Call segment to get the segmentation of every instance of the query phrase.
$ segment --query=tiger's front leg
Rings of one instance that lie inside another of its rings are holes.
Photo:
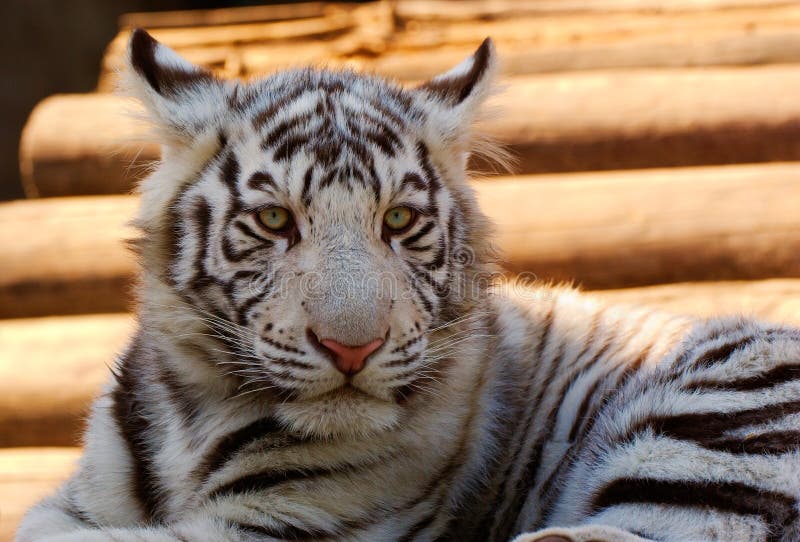
[[[173,524],[150,526],[112,527],[95,523],[78,511],[68,491],[63,490],[50,498],[42,502],[29,512],[16,535],[17,542],[180,542],[210,540],[217,542],[242,542],[252,540],[276,540],[251,531],[240,524],[207,514],[200,513]]]
[[[629,532],[614,527],[602,525],[589,525],[580,527],[566,528],[550,528],[531,533],[525,533],[514,538],[512,542],[651,542],[650,540],[641,537]]]

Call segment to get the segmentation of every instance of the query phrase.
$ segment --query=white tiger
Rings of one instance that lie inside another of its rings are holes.
[[[702,322],[635,308],[607,307],[568,288],[539,287],[515,293],[512,283],[495,283],[491,230],[466,182],[465,166],[471,139],[469,127],[490,90],[497,60],[489,39],[461,65],[413,90],[352,72],[309,69],[283,72],[249,83],[218,80],[137,30],[130,41],[127,86],[148,110],[163,145],[163,162],[142,185],[138,249],[142,264],[136,336],[118,362],[114,377],[93,407],[79,469],[56,493],[33,508],[20,525],[17,541],[465,541],[666,541],[799,540],[800,451],[800,331],[735,319]]]

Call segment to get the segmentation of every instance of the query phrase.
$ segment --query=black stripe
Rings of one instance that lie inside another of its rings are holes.
[[[590,433],[600,416],[600,410],[606,403],[609,394],[618,392],[627,382],[631,377],[638,373],[641,366],[647,358],[653,346],[651,343],[633,362],[628,365],[621,364],[623,369],[612,384],[604,390],[605,396],[594,402],[592,410],[586,414],[576,435],[580,434],[584,437]],[[619,369],[618,365],[615,372]]]
[[[216,442],[195,469],[192,477],[202,483],[212,474],[221,468],[236,455],[251,444],[264,439],[289,436],[279,422],[273,418],[269,417],[257,420],[222,437]],[[285,444],[285,438],[280,441]]]
[[[257,240],[265,246],[263,247],[270,248],[274,246],[274,241],[266,238],[256,232],[252,229],[245,223],[237,220],[234,224],[234,227],[242,233],[247,236]]]
[[[270,361],[276,364],[281,365],[285,365],[293,367],[297,369],[309,370],[317,368],[313,365],[299,360],[282,357],[277,358],[270,358]]]
[[[193,202],[193,220],[195,224],[195,231],[197,239],[197,250],[194,261],[194,274],[189,284],[192,289],[202,289],[211,284],[216,284],[217,280],[208,274],[205,265],[205,260],[207,256],[209,239],[209,235],[212,218],[212,211],[208,202],[203,198],[199,198]]]
[[[410,185],[416,189],[420,191],[426,191],[428,187],[419,174],[412,172],[408,172],[410,173],[406,173],[401,182],[402,185]]]
[[[420,141],[416,145],[417,157],[422,168],[426,178],[427,187],[430,193],[430,197],[432,200],[434,194],[441,188],[441,183],[434,167],[430,160],[430,153],[427,146],[424,142]]]
[[[728,360],[733,353],[737,350],[745,347],[754,341],[757,337],[749,335],[731,342],[728,342],[704,352],[701,356],[694,360],[692,367],[694,369],[710,368],[714,365]]]
[[[573,424],[569,433],[568,440],[575,441],[577,437],[579,430],[588,411],[595,393],[597,389],[607,375],[601,375],[586,392],[573,421]],[[585,366],[586,370],[590,369],[596,365],[605,355],[611,347],[616,339],[616,335],[612,335],[607,340],[593,358]]]
[[[268,173],[259,171],[252,174],[247,183],[248,188],[255,190],[264,190],[266,189],[277,190],[277,185],[275,182],[273,177]]]
[[[782,534],[789,525],[797,518],[796,501],[790,495],[761,489],[735,482],[695,481],[683,481],[623,478],[610,483],[593,498],[591,505],[592,514],[596,514],[606,508],[623,504],[652,504],[685,507],[698,507],[741,515],[758,515],[763,517],[770,531],[767,540],[778,541],[783,539]]]
[[[235,305],[237,323],[240,325],[244,325],[248,323],[248,319],[249,311],[256,305],[264,300],[273,289],[274,283],[270,281],[265,284],[260,286],[262,286],[256,294],[247,299],[239,305]]]
[[[417,233],[401,241],[401,243],[405,248],[415,243],[431,231],[435,225],[435,221],[429,221],[419,229]]]
[[[275,100],[253,118],[253,124],[256,129],[259,129],[269,122],[280,110],[288,107],[290,103],[296,100],[304,94],[313,90],[300,86]]]
[[[313,178],[313,166],[309,166],[305,173],[302,191],[301,199],[305,207],[309,206],[312,199],[310,191],[311,185]]]
[[[731,412],[697,412],[667,416],[661,416],[651,417],[631,426],[621,441],[629,442],[638,434],[647,430],[651,430],[658,434],[674,438],[694,441],[700,443],[707,443],[719,437],[727,431],[738,429],[742,427],[770,422],[790,414],[800,412],[800,400],[776,403],[761,407]]]
[[[246,259],[256,252],[264,248],[261,246],[252,246],[248,248],[240,250],[235,247],[228,235],[223,234],[221,246],[223,255],[228,261],[236,263],[240,262]]]
[[[239,194],[238,187],[238,182],[240,171],[240,167],[234,152],[231,149],[227,154],[225,159],[221,167],[220,175],[220,179],[226,186],[230,188],[233,193],[237,195]]]
[[[736,380],[697,381],[687,385],[684,389],[691,390],[716,389],[721,390],[744,391],[751,391],[760,390],[800,379],[800,365],[793,364],[789,365],[780,365],[773,368],[760,374]]]
[[[162,496],[157,474],[153,435],[153,426],[146,415],[145,401],[141,394],[142,376],[136,372],[136,368],[143,366],[143,360],[138,358],[143,355],[140,344],[141,338],[136,337],[128,350],[122,358],[114,374],[117,384],[111,395],[113,406],[112,410],[115,422],[121,436],[127,445],[131,459],[132,467],[130,484],[147,522],[162,520]]]
[[[269,150],[275,147],[280,143],[286,140],[287,137],[297,135],[296,130],[301,124],[306,123],[311,119],[311,113],[307,112],[294,117],[286,119],[273,128],[269,132],[262,141],[261,145],[261,149],[265,151]],[[303,126],[305,129],[307,126]]]
[[[290,160],[300,148],[308,143],[308,136],[304,135],[294,135],[287,138],[274,150],[273,159],[277,161]]]
[[[707,443],[705,447],[716,450],[736,454],[779,455],[786,453],[800,451],[800,431],[774,431],[765,433],[734,438],[721,439]]]
[[[299,481],[306,481],[321,477],[329,476],[344,472],[344,469],[322,467],[318,468],[295,468],[277,471],[264,471],[243,476],[216,488],[209,493],[209,498],[214,499],[242,493],[254,493],[268,490],[280,484]]]
[[[433,304],[424,294],[421,287],[419,277],[417,272],[412,266],[410,284],[423,306],[425,313],[433,317],[434,315],[434,308]]]
[[[306,352],[294,347],[282,343],[274,340],[268,337],[262,335],[260,338],[265,342],[278,349],[289,352],[302,355],[306,355]]]

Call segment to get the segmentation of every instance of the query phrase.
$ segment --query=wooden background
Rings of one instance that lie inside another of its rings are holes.
[[[78,453],[83,416],[132,330],[130,284],[137,268],[121,241],[135,234],[126,225],[137,204],[132,188],[160,152],[146,141],[146,129],[123,113],[134,106],[110,93],[130,29],[141,25],[189,59],[230,77],[253,78],[296,63],[348,67],[384,74],[412,84],[457,64],[487,36],[493,36],[502,59],[505,90],[492,104],[499,113],[480,127],[507,145],[519,157],[515,171],[497,177],[477,162],[478,178],[473,181],[484,209],[498,222],[498,239],[511,272],[530,272],[541,278],[573,281],[608,301],[642,303],[688,314],[743,313],[800,325],[800,2],[774,0],[399,0],[350,5],[319,2],[206,11],[129,14],[121,19],[119,35],[108,45],[95,93],[47,97],[31,114],[22,137],[20,163],[27,199],[0,204],[0,542],[9,540],[22,511],[68,474]]]

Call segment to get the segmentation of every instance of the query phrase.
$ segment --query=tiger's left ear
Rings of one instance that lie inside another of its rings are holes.
[[[190,143],[193,137],[214,123],[219,117],[225,106],[225,83],[206,70],[187,61],[171,49],[160,43],[142,29],[134,29],[131,35],[126,56],[126,65],[121,75],[122,93],[136,98],[144,105],[150,119],[169,143]]]
[[[450,70],[437,76],[418,87],[417,91],[422,94],[430,115],[429,129],[435,132],[431,136],[441,138],[446,142],[454,143],[468,136],[469,126],[476,118],[483,104],[492,91],[499,66],[494,45],[491,38],[486,38],[474,54]]]

